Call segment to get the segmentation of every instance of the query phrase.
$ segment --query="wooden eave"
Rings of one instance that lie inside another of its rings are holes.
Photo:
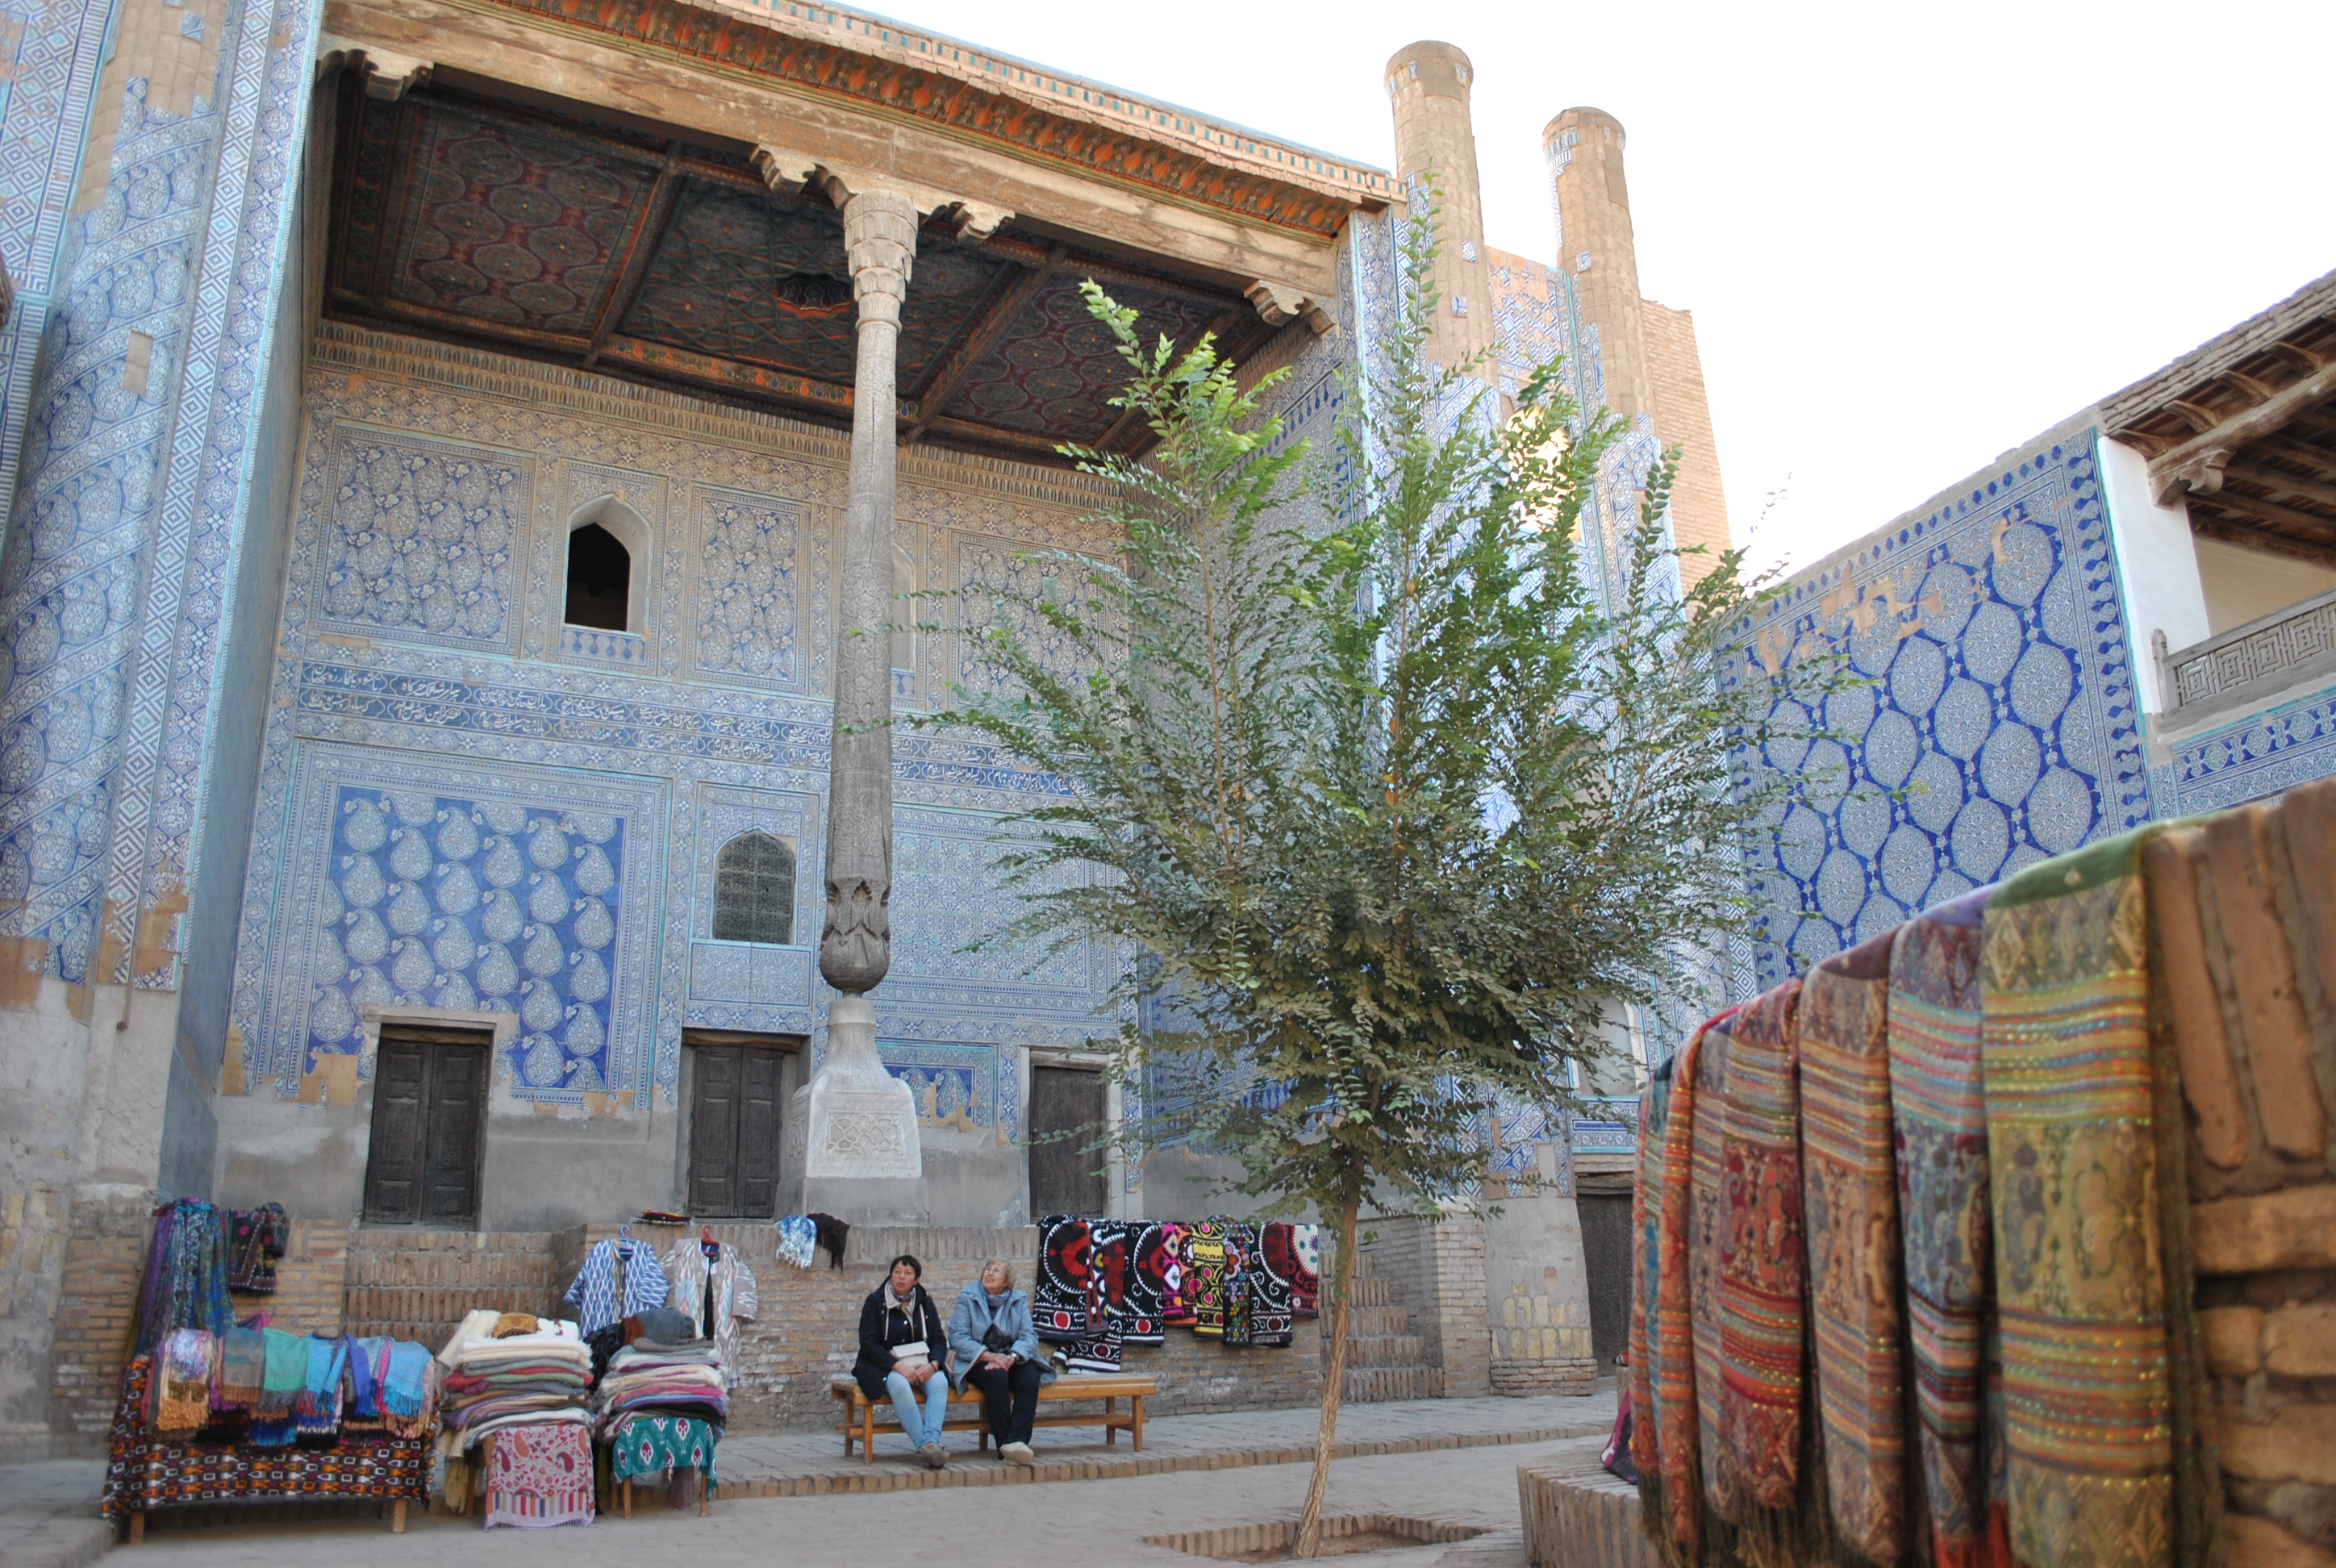
[[[2325,565],[2336,565],[2336,273],[2331,274],[2102,404],[2105,433],[2145,453],[2158,503],[2185,502],[2195,533]]]

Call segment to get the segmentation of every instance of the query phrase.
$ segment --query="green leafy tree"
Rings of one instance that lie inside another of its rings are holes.
[[[1245,390],[1212,343],[1144,345],[1128,311],[1089,282],[1089,309],[1115,336],[1132,378],[1117,403],[1137,411],[1157,440],[1143,459],[1073,452],[1117,497],[1097,512],[1124,553],[1044,555],[1046,593],[996,603],[976,650],[988,683],[945,716],[1049,768],[1065,792],[1009,824],[1019,848],[1000,857],[1025,911],[998,939],[1053,950],[1094,940],[1134,950],[1122,989],[1135,1018],[1116,1040],[1115,1072],[1199,1086],[1124,1129],[1135,1144],[1176,1135],[1239,1162],[1238,1189],[1285,1212],[1309,1208],[1336,1225],[1330,1336],[1318,1454],[1296,1553],[1315,1554],[1342,1387],[1360,1218],[1366,1208],[1439,1213],[1484,1165],[1484,1126],[1503,1102],[1566,1107],[1615,1003],[1648,1003],[1690,982],[1697,938],[1743,920],[1741,833],[1765,803],[1730,786],[1729,742],[1763,724],[1770,696],[1722,679],[1728,629],[1746,607],[1737,555],[1678,596],[1660,524],[1676,453],[1659,465],[1594,593],[1576,539],[1619,424],[1572,404],[1553,365],[1532,378],[1505,422],[1489,417],[1490,390],[1430,365],[1422,352],[1434,292],[1408,292],[1384,367],[1349,380],[1334,480],[1320,478],[1260,406],[1278,375]],[[1408,276],[1428,277],[1428,226],[1409,225]]]

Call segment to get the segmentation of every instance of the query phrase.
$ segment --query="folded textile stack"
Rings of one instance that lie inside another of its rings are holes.
[[[593,1398],[593,1412],[601,1435],[612,1437],[628,1418],[640,1416],[685,1417],[719,1426],[726,1422],[726,1398],[721,1361],[713,1342],[705,1339],[675,1343],[642,1339],[615,1352]]]
[[[493,1337],[501,1313],[482,1309],[469,1314],[437,1358],[443,1368],[439,1413],[444,1427],[440,1445],[446,1453],[466,1453],[483,1435],[517,1427],[589,1424],[585,1398],[592,1381],[590,1355],[573,1323],[544,1320],[535,1332]]]

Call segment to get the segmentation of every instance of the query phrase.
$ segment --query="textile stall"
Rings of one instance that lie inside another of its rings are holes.
[[[234,1254],[258,1267],[281,1252],[280,1207],[248,1230],[225,1225],[209,1204],[184,1200],[160,1208],[141,1300],[137,1350],[124,1372],[110,1440],[102,1514],[129,1520],[131,1540],[141,1541],[149,1511],[230,1502],[347,1499],[378,1500],[390,1510],[393,1531],[404,1531],[406,1503],[427,1496],[439,1387],[432,1357],[423,1346],[385,1338],[297,1335],[268,1325],[266,1312],[236,1323],[229,1305],[229,1236],[242,1244]]]
[[[1294,1320],[1319,1314],[1319,1227],[1278,1222],[1259,1226],[1221,1216],[1196,1222],[1126,1221],[1054,1215],[1040,1221],[1039,1259],[1032,1310],[1039,1339],[1055,1346],[1054,1358],[1068,1374],[1117,1372],[1123,1368],[1124,1346],[1161,1344],[1169,1327],[1181,1327],[1230,1348],[1286,1348],[1294,1341]]]
[[[440,1445],[445,1462],[444,1491],[449,1507],[465,1513],[474,1497],[481,1503],[483,1526],[539,1527],[591,1521],[594,1516],[594,1466],[586,1396],[593,1381],[592,1359],[576,1323],[482,1309],[470,1313],[437,1356],[444,1371]]]
[[[2192,1298],[2180,1080],[2162,982],[2163,911],[2185,907],[2152,827],[2093,844],[1923,913],[1705,1023],[1641,1097],[1628,1372],[1645,1534],[1673,1568],[1932,1563],[1957,1568],[2203,1568],[2214,1559],[2223,1503]]]
[[[633,1485],[641,1477],[668,1475],[668,1499],[674,1507],[704,1506],[716,1487],[715,1452],[727,1418],[725,1367],[714,1340],[686,1337],[687,1320],[676,1310],[651,1310],[628,1321],[644,1330],[614,1353],[594,1395],[592,1408],[599,1436],[608,1456],[610,1484],[623,1488],[623,1512],[630,1517]]]

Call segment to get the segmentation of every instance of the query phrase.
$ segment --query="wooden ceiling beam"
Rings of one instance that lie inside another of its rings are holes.
[[[2191,526],[2195,534],[2254,550],[2321,566],[2336,568],[2336,546],[2317,545],[2224,518],[2197,516],[2194,511]]]
[[[1068,248],[1059,242],[1050,247],[972,326],[917,398],[918,419],[905,427],[899,440],[905,446],[918,443],[978,367],[986,360],[1060,267]]]
[[[2293,508],[2224,489],[2209,495],[2189,497],[2194,521],[2197,507],[2226,510],[2263,523],[2298,530],[2316,538],[2292,541],[2302,544],[2321,543],[2336,548],[2336,521]]]
[[[595,365],[613,333],[629,313],[676,214],[686,177],[680,171],[683,161],[677,141],[669,150],[627,246],[623,262],[598,317],[582,365],[589,369]]]
[[[988,425],[949,417],[935,416],[926,424],[929,438],[956,444],[1004,449],[1019,460],[1036,456],[1059,463],[1062,457],[1056,448],[1064,443],[1063,438]]]
[[[2336,478],[2336,451],[2319,447],[2284,436],[2265,437],[2252,444],[2249,451],[2277,456],[2304,464],[2325,477]]]
[[[2154,492],[2160,505],[2168,504],[2185,488],[2195,492],[2211,492],[2220,480],[2216,477],[2240,445],[2276,432],[2336,394],[2336,365],[2330,365],[2280,392],[2276,395],[2210,425],[2188,441],[2153,460],[2148,466]],[[2177,400],[2169,405],[2180,413],[2189,406]]]
[[[2240,480],[2263,487],[2284,492],[2298,499],[2336,507],[2336,486],[2280,470],[2263,463],[2234,461],[2225,467],[2226,479]],[[2336,527],[2336,519],[2330,519],[2330,526]]]
[[[2325,357],[2313,350],[2282,340],[2270,345],[2265,352],[2280,359],[2300,375],[2309,375],[2328,362]]]

